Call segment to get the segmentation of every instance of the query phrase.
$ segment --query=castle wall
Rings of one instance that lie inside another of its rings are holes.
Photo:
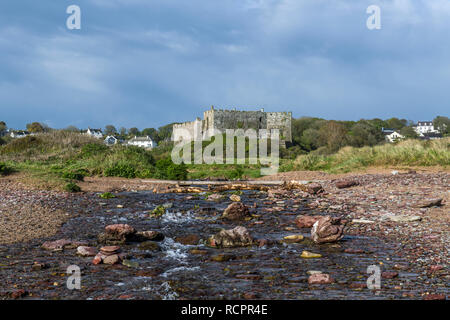
[[[267,130],[274,129],[280,129],[280,140],[292,142],[291,122],[292,122],[292,112],[267,112]]]
[[[226,129],[253,129],[257,130],[264,129],[280,129],[280,140],[292,142],[291,126],[292,112],[277,112],[251,111],[225,110],[212,108],[203,113],[204,120],[198,118],[194,121],[174,125],[174,140],[176,141],[183,137],[179,129],[186,129],[195,140],[200,140],[209,137],[215,129],[221,130],[224,134]]]

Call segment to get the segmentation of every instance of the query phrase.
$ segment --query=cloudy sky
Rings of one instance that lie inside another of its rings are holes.
[[[249,110],[292,111],[294,117],[313,116],[335,119],[386,118],[395,116],[413,120],[429,120],[438,115],[450,116],[450,0],[444,0],[121,0],[2,0],[0,4],[0,118],[13,128],[23,128],[27,122],[39,121],[58,128],[74,125],[80,127],[103,127],[107,124],[137,128],[156,127],[169,123],[192,120],[211,106]],[[368,30],[366,8],[373,3],[381,7],[381,30]],[[81,8],[81,30],[67,30],[67,7],[73,3]]]

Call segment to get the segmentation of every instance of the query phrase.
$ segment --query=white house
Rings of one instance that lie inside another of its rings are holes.
[[[390,142],[391,143],[401,140],[405,139],[405,136],[402,135],[396,131],[392,129],[388,129],[382,128],[382,131],[385,136],[386,141]]]
[[[10,130],[10,136],[13,138],[20,138],[25,137],[29,135],[31,134],[27,131],[20,130],[18,131]]]
[[[106,143],[104,144],[110,145],[114,145],[119,143],[119,140],[114,136],[107,136],[104,141]]]
[[[149,136],[143,137],[139,137],[135,136],[135,137],[131,139],[126,143],[129,145],[131,145],[146,148],[153,148],[157,145],[156,144]]]
[[[425,133],[439,133],[439,131],[435,129],[432,121],[419,121],[416,123],[418,124],[413,127],[417,134],[421,137],[423,137]]]
[[[94,129],[88,128],[87,132],[85,133],[87,134],[94,137],[99,139],[103,138],[103,135],[101,129]]]

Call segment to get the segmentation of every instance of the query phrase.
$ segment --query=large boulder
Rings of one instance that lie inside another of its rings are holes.
[[[253,244],[253,239],[246,228],[241,226],[238,226],[233,229],[227,230],[223,230],[216,234],[212,236],[208,239],[209,246],[220,248],[233,247],[248,246]]]
[[[246,218],[251,217],[249,210],[249,209],[246,205],[241,202],[232,202],[224,211],[222,217],[223,219],[234,220],[243,220]]]
[[[325,216],[318,220],[313,226],[311,230],[311,236],[312,240],[316,243],[320,243],[335,242],[342,239],[345,225],[341,223],[340,218],[333,218],[329,216]]]

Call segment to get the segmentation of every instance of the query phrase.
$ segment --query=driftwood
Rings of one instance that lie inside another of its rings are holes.
[[[268,186],[261,185],[247,184],[227,184],[229,185],[225,185],[215,186],[209,185],[209,191],[216,192],[220,192],[234,190],[251,190],[266,191],[270,190]]]
[[[298,190],[308,191],[310,188],[306,181],[292,181],[288,182],[278,181],[244,181],[239,183],[227,181],[180,181],[176,184],[175,181],[165,181],[165,183],[170,185],[163,188],[154,188],[153,193],[199,193],[207,191],[212,192],[220,192],[236,190],[251,190],[264,191],[266,192],[275,186],[285,190]],[[208,186],[208,189],[194,186],[192,185],[202,185],[203,187]],[[153,181],[159,183],[161,181]]]

